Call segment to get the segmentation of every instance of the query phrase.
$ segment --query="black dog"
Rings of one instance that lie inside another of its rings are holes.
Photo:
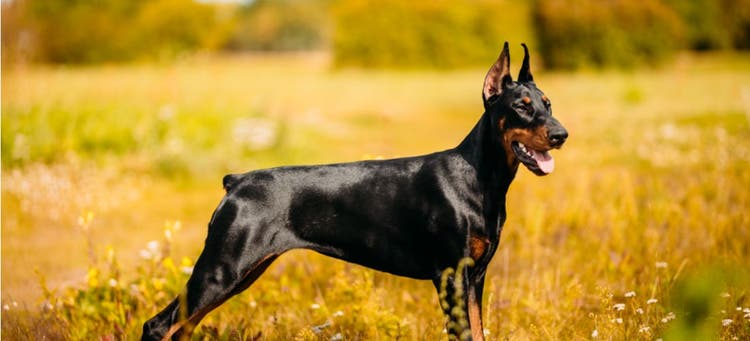
[[[481,301],[486,268],[496,251],[505,217],[505,195],[521,162],[536,175],[546,175],[554,169],[554,162],[547,151],[562,146],[568,133],[551,114],[550,102],[536,86],[530,73],[528,50],[524,44],[525,55],[517,82],[509,74],[509,55],[507,41],[499,57],[484,80],[483,95],[485,112],[468,136],[455,148],[423,156],[387,160],[313,166],[275,168],[224,177],[223,183],[227,193],[215,211],[209,225],[204,249],[187,284],[185,296],[174,301],[143,326],[143,340],[175,339],[190,335],[192,329],[207,313],[251,285],[278,256],[291,249],[306,249],[396,275],[431,280],[440,288],[442,272],[467,256],[474,260],[475,266],[465,268],[462,278],[464,293],[462,305],[467,308],[471,338],[482,341]]]

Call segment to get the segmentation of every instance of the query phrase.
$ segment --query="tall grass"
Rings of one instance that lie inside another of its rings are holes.
[[[316,163],[419,154],[454,146],[482,113],[478,88],[485,70],[404,72],[326,71],[326,59],[293,56],[277,59],[190,60],[177,65],[58,69],[40,68],[3,70],[3,157],[2,222],[3,295],[2,330],[5,338],[136,338],[142,322],[178,294],[205,235],[205,224],[222,193],[217,181],[222,173],[292,163]],[[563,149],[554,152],[558,167],[551,176],[539,178],[521,169],[508,195],[508,216],[499,250],[489,268],[484,297],[485,328],[490,339],[643,339],[701,337],[731,340],[750,338],[750,171],[750,122],[750,64],[745,56],[684,56],[668,67],[628,73],[537,73],[535,79],[553,101],[553,110],[572,135]],[[386,275],[303,251],[293,251],[281,257],[251,288],[209,315],[197,329],[198,338],[282,340],[380,339],[431,340],[443,338],[444,320],[433,284]],[[260,146],[242,138],[258,132],[235,129],[249,118],[246,128],[268,123],[278,140]],[[46,291],[36,286],[35,266],[46,281]]]

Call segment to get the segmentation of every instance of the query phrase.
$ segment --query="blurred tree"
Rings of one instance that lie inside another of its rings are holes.
[[[351,1],[337,1],[333,8],[334,23],[333,51],[336,64],[342,66],[352,65],[366,67],[452,67],[486,63],[497,57],[497,51],[503,40],[534,43],[529,21],[528,7],[521,1],[411,1],[389,0],[355,0]]]
[[[20,62],[30,59],[33,52],[32,42],[30,41],[31,33],[23,27],[24,16],[25,12],[25,3],[20,1],[2,1],[2,9],[0,12],[2,18],[0,22],[2,26],[2,33],[1,37],[2,45],[2,64]]]
[[[59,0],[55,1],[33,0],[17,0],[13,2],[22,2],[25,10],[24,27],[33,36],[35,55],[39,59],[55,62],[97,62],[107,60],[122,60],[130,58],[134,53],[127,45],[124,36],[126,24],[134,15],[144,0],[129,1],[105,0],[94,2],[82,0]]]
[[[9,53],[19,54],[11,51],[25,50],[24,55],[38,61],[61,63],[86,63],[130,60],[145,57],[155,57],[198,49],[206,45],[206,41],[218,26],[213,5],[181,0],[99,0],[95,1],[81,0],[16,0],[3,3],[3,50],[10,49]]]
[[[660,61],[682,45],[684,24],[673,10],[658,0],[630,1],[624,0],[603,1],[595,0],[548,0],[535,2],[533,13],[540,45],[547,65],[554,68],[576,68],[584,66],[602,67],[608,66],[631,67],[642,64],[652,64]]]
[[[129,35],[128,39],[134,49],[140,51],[140,55],[148,57],[165,58],[169,59],[181,53],[198,50],[208,46],[209,39],[213,39],[212,34],[220,29],[215,12],[215,8],[210,5],[193,1],[175,0],[154,0],[144,3],[135,19],[131,18],[131,24],[125,26],[131,28],[126,31]]]
[[[732,44],[729,32],[724,25],[721,24],[721,15],[722,5],[719,1],[713,0],[664,0],[672,8],[673,8],[686,24],[686,34],[687,42],[690,48],[698,50],[703,50],[721,48],[727,48]]]
[[[542,50],[546,65],[555,68],[574,68],[582,66],[634,66],[661,60],[679,48],[705,49],[750,48],[750,0],[646,0],[637,2],[624,0],[539,0],[529,3],[518,0],[403,1],[397,0],[259,0],[231,3],[191,0],[2,0],[2,62],[25,59],[56,63],[87,63],[170,58],[197,50],[250,50],[271,51],[331,49],[336,65],[370,67],[449,67],[483,64],[495,57],[501,41],[525,42]]]
[[[324,0],[313,1],[309,0],[257,0],[240,7],[236,14],[234,30],[232,31],[225,48],[229,50],[262,50],[267,51],[308,50],[319,49],[326,46],[329,33],[328,1]]]
[[[740,48],[745,49],[750,48],[750,0],[663,0],[682,18],[686,28],[688,48],[698,50]]]

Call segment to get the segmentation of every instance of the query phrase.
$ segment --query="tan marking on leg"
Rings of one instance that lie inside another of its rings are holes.
[[[470,256],[475,262],[479,260],[484,254],[490,241],[485,238],[476,237],[471,235],[469,244],[470,250]]]
[[[469,288],[468,299],[468,309],[469,319],[472,337],[473,341],[483,341],[484,337],[481,314],[481,302],[477,302],[476,294],[474,288]]]

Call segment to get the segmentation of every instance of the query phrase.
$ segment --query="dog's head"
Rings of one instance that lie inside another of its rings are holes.
[[[549,151],[554,148],[560,148],[568,136],[568,132],[552,115],[551,102],[536,85],[530,72],[528,48],[522,43],[525,54],[522,66],[517,81],[513,80],[510,74],[510,59],[507,41],[498,59],[490,69],[484,81],[483,98],[486,113],[490,114],[494,124],[498,127],[499,141],[504,149],[508,159],[509,166],[515,167],[518,162],[523,163],[529,170],[538,175],[545,175],[551,173],[554,168],[554,161]]]

